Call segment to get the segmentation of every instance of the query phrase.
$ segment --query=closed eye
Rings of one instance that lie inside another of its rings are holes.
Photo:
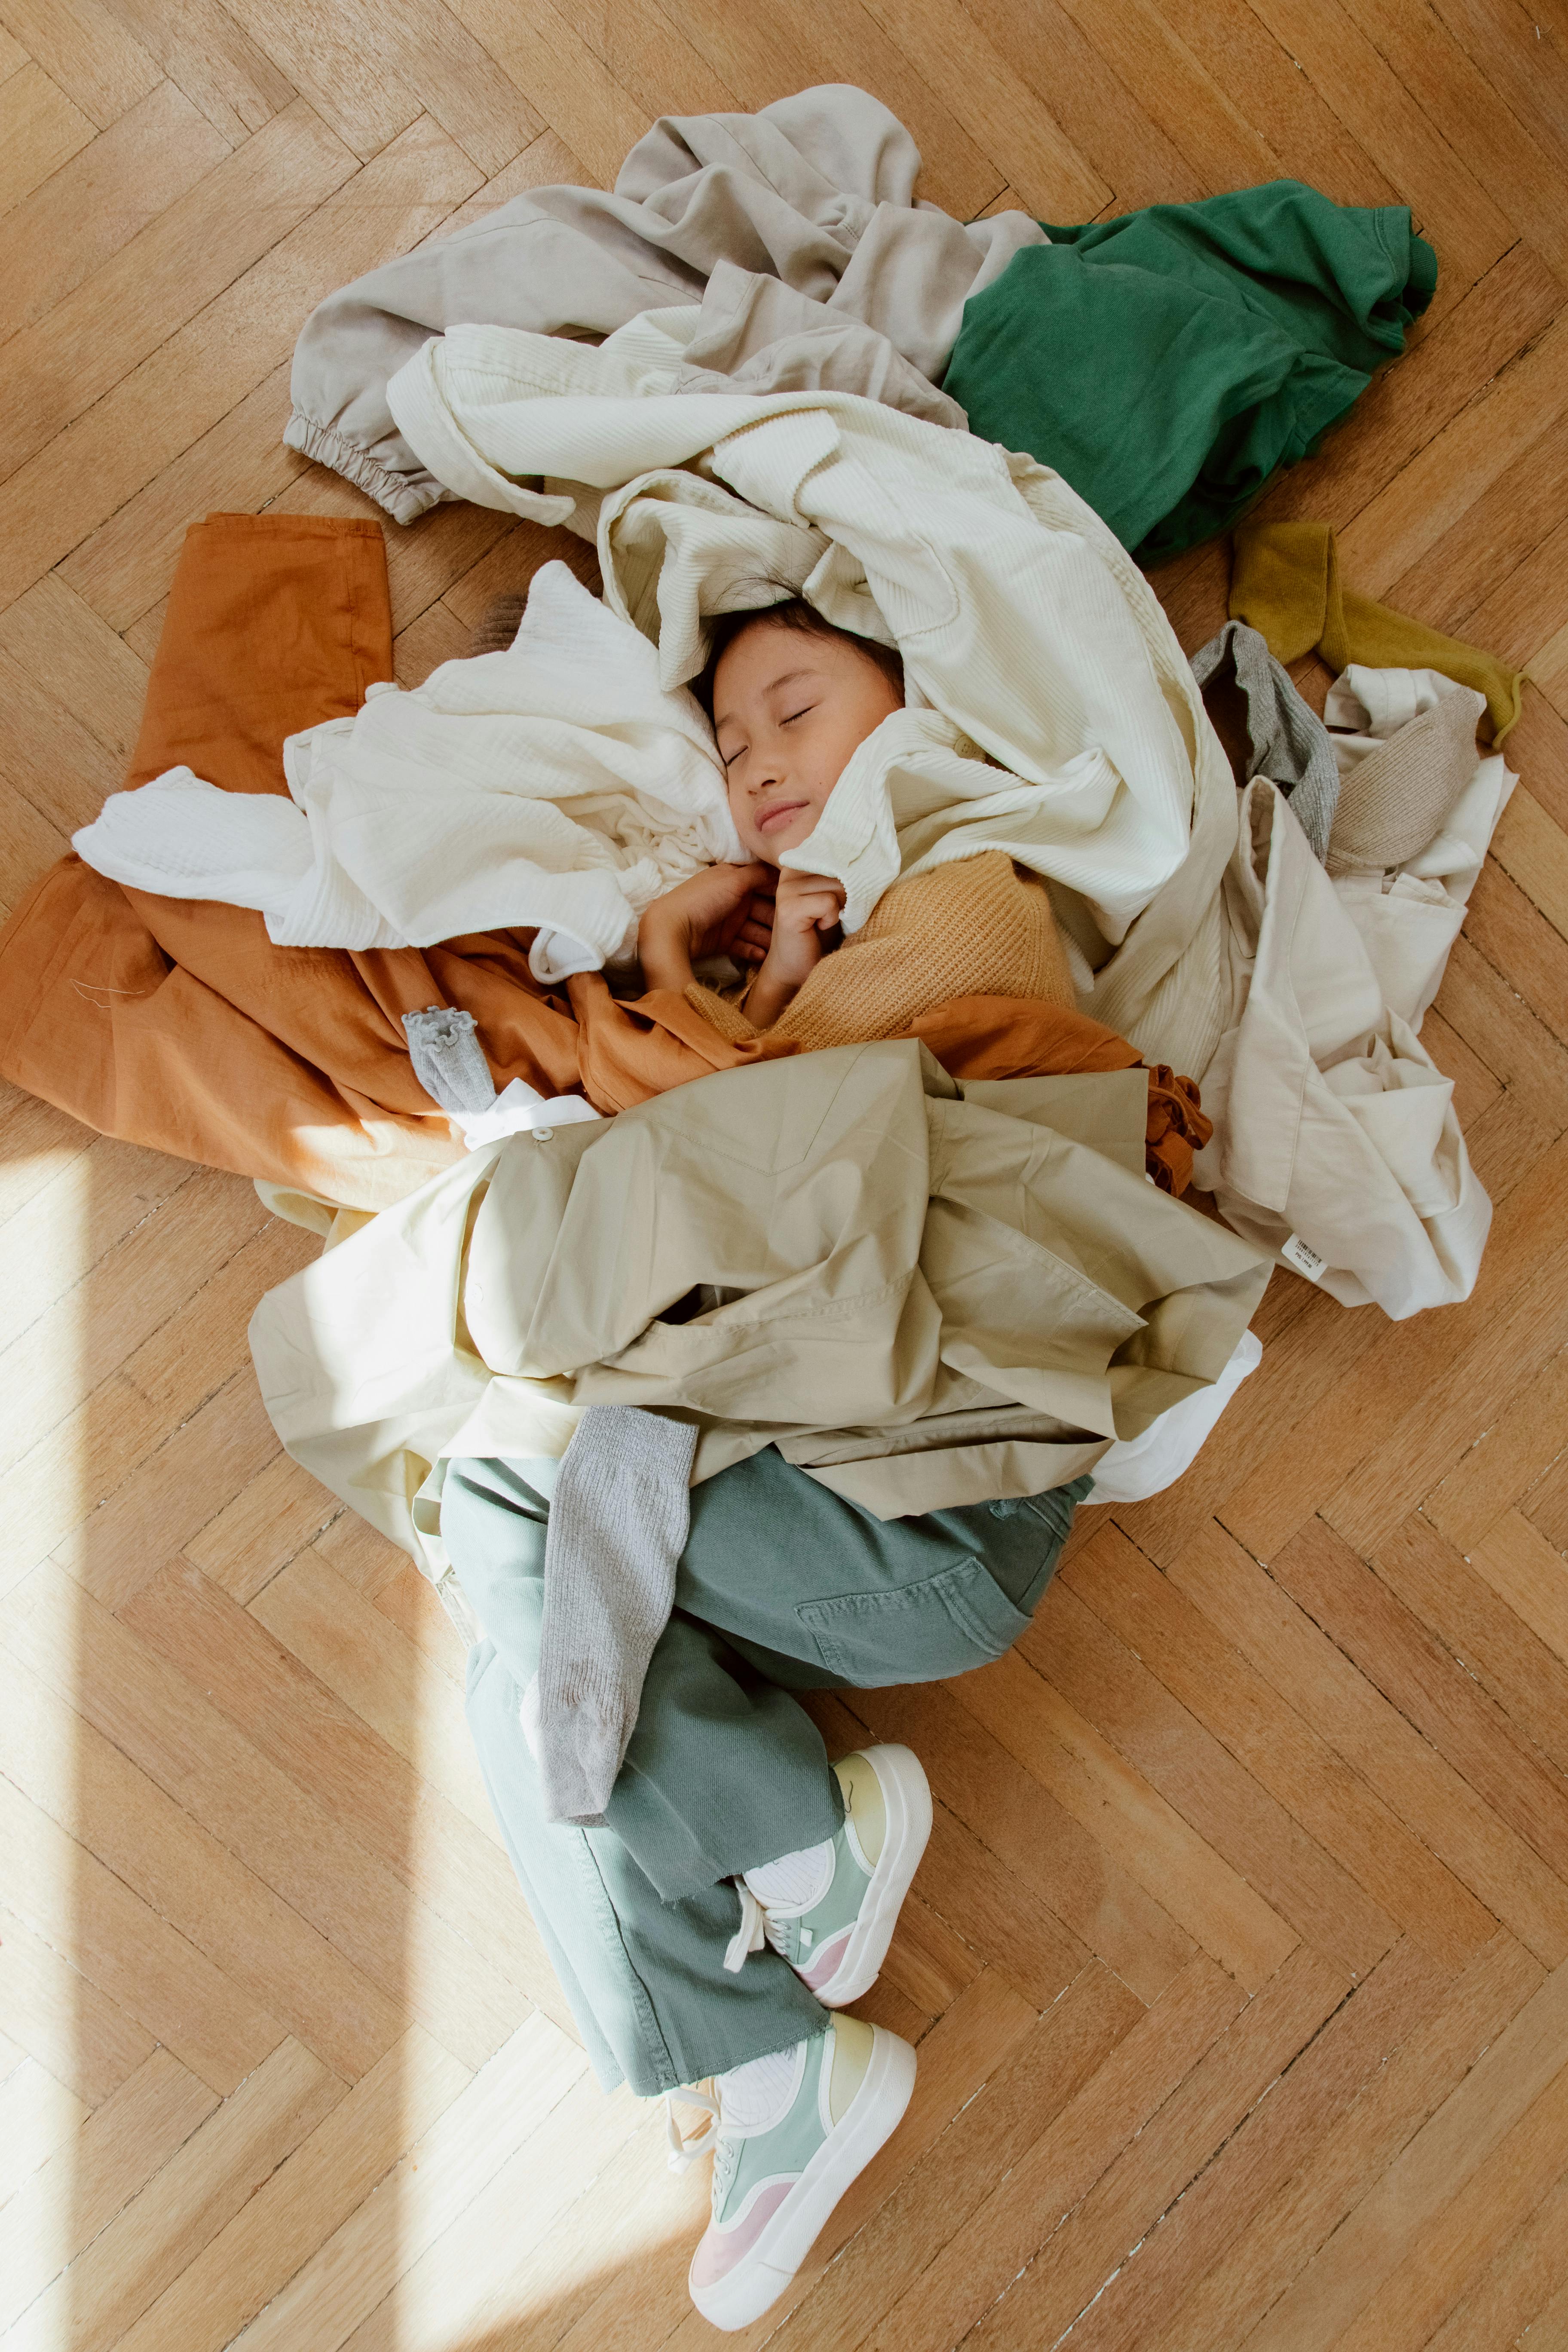
[[[792,723],[795,720],[808,715],[816,706],[805,706],[800,709],[784,717],[781,723],[786,725]]]

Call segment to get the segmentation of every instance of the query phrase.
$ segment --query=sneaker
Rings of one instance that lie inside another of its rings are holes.
[[[716,2328],[734,2332],[753,2323],[784,2293],[838,2200],[898,2126],[910,2099],[916,2074],[916,2053],[898,2036],[854,2019],[834,2017],[827,2032],[714,2078],[713,2094],[684,2090],[667,2098],[672,2168],[679,2169],[710,2146],[714,2154],[711,2219],[689,2265],[689,2290],[697,2310]],[[707,2107],[713,2119],[696,2139],[681,2140],[669,2102],[675,2100]]]
[[[862,1997],[877,1979],[908,1891],[930,1836],[932,1816],[929,1784],[917,1757],[905,1746],[887,1742],[852,1754],[835,1765],[846,1804],[843,1824],[834,1839],[746,1873],[738,1883],[742,1919],[723,1962],[732,1973],[765,1941],[785,1959],[826,2008],[841,2008]]]

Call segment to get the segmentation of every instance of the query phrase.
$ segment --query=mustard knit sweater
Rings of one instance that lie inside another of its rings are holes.
[[[862,928],[817,964],[770,1030],[761,1032],[744,1014],[744,995],[734,1001],[695,982],[686,994],[727,1040],[742,1041],[763,1035],[795,1040],[806,1052],[900,1035],[921,1016],[959,998],[973,995],[1038,999],[1076,1008],[1076,999],[1047,889],[1039,879],[1020,870],[1004,852],[992,849],[900,881],[887,889]]]

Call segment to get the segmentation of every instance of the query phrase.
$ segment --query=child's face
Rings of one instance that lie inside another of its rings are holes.
[[[776,866],[784,852],[805,841],[852,753],[889,715],[903,707],[900,693],[877,662],[848,639],[837,640],[761,621],[736,635],[720,659],[714,677],[713,705],[716,737],[726,772],[730,807],[747,855]]]

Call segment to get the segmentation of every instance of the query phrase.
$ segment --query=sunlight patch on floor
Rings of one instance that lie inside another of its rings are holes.
[[[30,2352],[68,2352],[72,2337],[70,2282],[58,2277],[94,2221],[79,2213],[79,2137],[93,2111],[68,2084],[83,2084],[82,2032],[74,1997],[82,1985],[59,1948],[85,1898],[74,1883],[77,1851],[42,1811],[24,1801],[8,1803],[0,1928],[0,2021],[19,2038],[0,2041],[0,2329],[13,2326]],[[6,1182],[26,1196],[0,1226],[0,1391],[9,1439],[0,1442],[0,1466],[9,1468],[36,1441],[33,1422],[54,1417],[48,1399],[73,1398],[80,1382],[89,1290],[92,1153],[80,1151],[31,1192],[53,1154],[25,1155],[5,1167]],[[33,1786],[66,1794],[63,1827],[80,1832],[74,1714],[42,1696],[25,1725]],[[14,1539],[0,1556],[0,1594],[20,1602],[26,1579],[56,1573],[37,1561],[25,1510]],[[77,1490],[78,1508],[87,1507],[89,1470],[79,1444],[52,1469]],[[68,1606],[80,1599],[77,1586],[59,1577]]]

